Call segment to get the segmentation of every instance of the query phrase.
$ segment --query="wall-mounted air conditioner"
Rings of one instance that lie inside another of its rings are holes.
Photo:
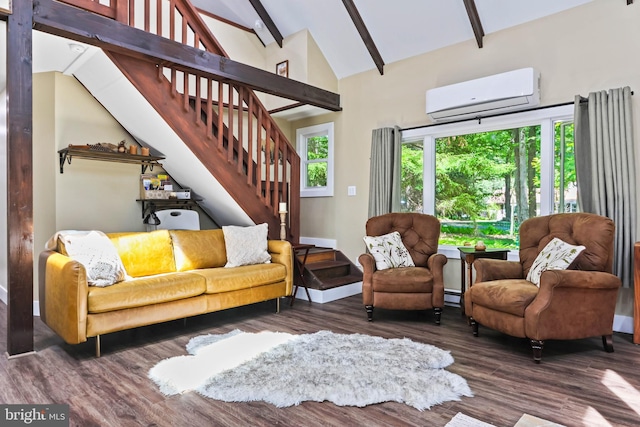
[[[531,67],[517,70],[459,83],[427,90],[426,95],[426,112],[434,121],[457,120],[472,118],[531,108],[539,105],[539,73]]]

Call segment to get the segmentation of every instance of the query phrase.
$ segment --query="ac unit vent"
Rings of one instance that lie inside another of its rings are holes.
[[[426,113],[435,121],[460,120],[525,109],[538,106],[540,101],[539,82],[539,73],[531,67],[521,69],[428,90],[426,94]]]

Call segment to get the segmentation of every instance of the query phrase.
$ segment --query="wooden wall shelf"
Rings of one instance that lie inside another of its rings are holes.
[[[204,200],[200,197],[190,198],[192,199],[137,199],[135,200],[142,203],[142,218],[144,219],[147,214],[160,210],[175,208],[183,208],[192,209],[199,204],[197,202]]]
[[[158,162],[166,157],[149,155],[149,156],[125,153],[107,152],[78,148],[65,148],[58,151],[59,155],[60,169],[61,175],[64,171],[64,167],[65,163],[71,164],[72,157],[74,157],[92,160],[136,164],[141,164],[143,174],[149,166],[151,171],[155,165],[161,166],[162,165]]]

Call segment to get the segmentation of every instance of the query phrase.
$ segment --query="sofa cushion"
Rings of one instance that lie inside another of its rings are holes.
[[[187,271],[197,269],[206,268],[223,267],[226,262],[226,254],[224,237],[222,229],[216,229],[212,230],[171,230],[170,235],[173,243],[174,257],[177,271]]]
[[[264,264],[243,266],[231,268],[216,268],[195,270],[191,273],[200,275],[206,279],[206,293],[211,294],[216,293],[227,292],[242,289],[251,288],[274,283],[286,280],[286,266],[276,263]]]
[[[157,230],[150,232],[116,233],[107,234],[116,247],[124,265],[128,275],[132,277],[148,276],[176,271],[171,238],[168,230]]]
[[[103,288],[90,287],[88,294],[88,313],[99,313],[144,306],[178,300],[204,294],[205,288],[205,281],[202,276],[191,273],[169,273],[137,278],[117,283],[109,287]]]
[[[493,310],[511,314],[521,317],[524,317],[525,310],[537,295],[539,289],[536,285],[529,281],[524,279],[504,279],[499,280],[476,283],[465,293],[465,299],[472,301],[474,305],[489,307]]]
[[[434,280],[433,275],[427,268],[421,267],[406,267],[393,269],[379,270],[374,273],[372,279],[372,285],[374,292],[409,293],[418,293],[432,292]]]

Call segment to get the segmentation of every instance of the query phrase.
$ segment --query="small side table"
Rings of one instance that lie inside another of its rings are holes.
[[[468,267],[468,277],[469,289],[473,283],[473,264],[476,259],[483,258],[506,260],[510,250],[506,249],[495,249],[477,250],[472,246],[465,246],[463,247],[457,247],[460,253],[461,267],[461,294],[460,301],[461,311],[463,315],[465,314],[464,301],[464,294],[466,290],[465,269],[465,263]]]
[[[294,280],[294,288],[291,297],[290,306],[293,306],[299,286],[304,286],[309,303],[312,303],[307,284],[304,278],[304,270],[308,255],[310,249],[316,246],[315,245],[309,244],[292,244],[292,248],[294,253]],[[299,260],[299,252],[303,255],[303,259]]]

